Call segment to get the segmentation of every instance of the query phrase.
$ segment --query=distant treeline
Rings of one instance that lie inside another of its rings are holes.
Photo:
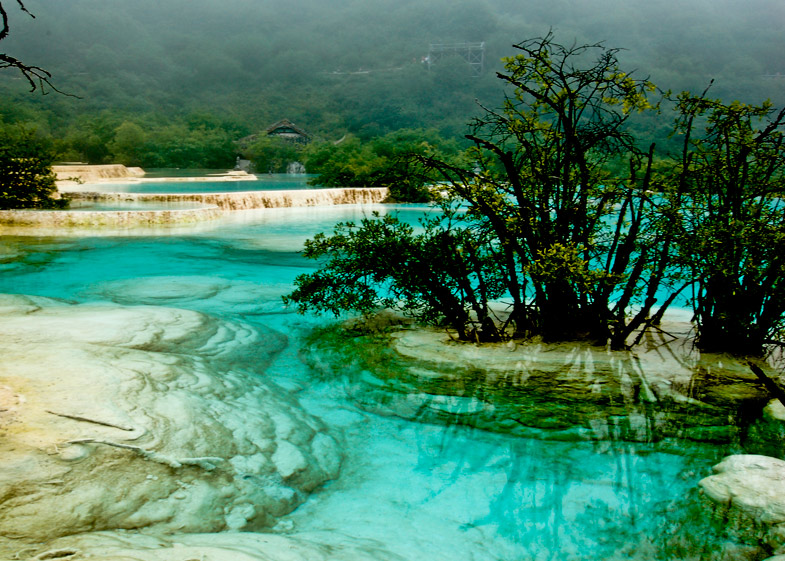
[[[205,0],[110,2],[103,0],[30,0],[25,4],[37,18],[33,19],[11,5],[9,36],[3,40],[3,51],[50,70],[57,88],[79,97],[30,95],[26,81],[11,71],[0,72],[0,123],[23,123],[52,140],[60,157],[98,163],[111,160],[135,162],[148,166],[227,167],[235,158],[232,142],[286,117],[324,141],[336,141],[348,133],[364,141],[403,129],[434,129],[442,138],[461,138],[470,118],[482,112],[476,100],[488,107],[500,106],[504,93],[495,77],[502,57],[513,53],[512,44],[554,30],[561,42],[600,42],[622,48],[621,61],[665,89],[700,91],[714,78],[713,96],[757,102],[770,97],[776,106],[785,104],[785,64],[781,57],[785,43],[779,24],[785,17],[781,0],[755,0],[744,4],[729,0],[692,0],[676,8],[667,0],[552,1],[547,3],[515,0],[293,0],[289,1],[229,0],[218,3]],[[485,42],[484,74],[474,79],[460,56],[448,57],[429,67],[425,60],[431,43],[453,43],[468,41]],[[660,133],[654,125],[641,121],[640,128],[654,139]]]

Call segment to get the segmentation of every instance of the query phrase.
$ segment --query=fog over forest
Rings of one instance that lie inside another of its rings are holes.
[[[502,57],[514,53],[511,44],[554,31],[557,42],[599,43],[625,49],[619,55],[625,70],[634,70],[665,90],[700,92],[714,79],[712,96],[758,103],[768,97],[778,106],[785,104],[785,4],[780,0],[684,0],[551,0],[547,2],[509,0],[221,0],[25,0],[34,20],[9,2],[10,35],[2,42],[2,52],[52,71],[55,86],[78,97],[30,94],[27,82],[10,69],[0,73],[0,119],[5,123],[28,122],[60,139],[86,129],[101,137],[100,127],[113,128],[130,116],[140,122],[176,122],[197,119],[218,124],[238,139],[285,117],[324,139],[339,138],[347,132],[369,137],[404,128],[434,128],[447,137],[461,136],[470,117],[478,111],[475,99],[492,107],[503,98],[502,83],[494,76]],[[424,60],[432,43],[485,42],[485,63],[480,77],[473,77],[461,57],[446,57],[429,68]]]

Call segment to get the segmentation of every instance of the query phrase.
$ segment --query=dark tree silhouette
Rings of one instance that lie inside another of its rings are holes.
[[[306,258],[328,259],[320,271],[296,278],[297,289],[287,298],[302,310],[370,312],[379,307],[397,307],[427,320],[435,318],[457,330],[460,338],[490,341],[538,334],[548,341],[585,339],[623,348],[632,334],[656,323],[680,289],[660,302],[657,295],[670,275],[676,233],[668,218],[674,211],[667,196],[653,197],[653,148],[641,153],[625,124],[632,112],[654,109],[647,98],[656,88],[646,80],[639,80],[620,70],[615,50],[596,45],[566,47],[555,42],[551,33],[514,46],[521,53],[504,59],[506,71],[497,76],[513,88],[500,111],[489,110],[474,121],[473,134],[466,136],[475,143],[470,162],[456,165],[426,156],[420,163],[442,175],[443,209],[448,219],[429,223],[422,235],[394,221],[365,220],[359,225],[341,224],[332,237],[318,236],[306,244]],[[503,314],[495,312],[501,297],[509,304]]]
[[[31,86],[31,92],[39,89],[45,94],[47,92],[46,86],[55,91],[59,91],[51,82],[51,73],[40,67],[27,64],[16,58],[4,53],[0,53],[0,69],[13,68],[17,69],[21,73]],[[0,42],[8,36],[10,29],[8,13],[2,1],[0,1],[0,18],[2,21],[2,28],[0,28]],[[14,0],[19,9],[35,19],[35,17],[25,6],[22,0]]]

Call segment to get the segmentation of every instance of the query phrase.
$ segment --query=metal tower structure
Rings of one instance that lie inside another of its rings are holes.
[[[426,61],[429,69],[434,65],[447,56],[459,56],[465,60],[470,67],[473,77],[477,77],[481,76],[484,70],[485,54],[485,42],[473,43],[463,42],[465,43],[439,44],[430,44],[429,51]]]

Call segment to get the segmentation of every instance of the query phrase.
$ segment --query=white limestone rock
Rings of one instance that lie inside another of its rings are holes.
[[[785,461],[767,456],[746,454],[729,456],[713,468],[714,474],[700,481],[699,485],[705,496],[710,500],[717,515],[725,521],[731,531],[744,539],[765,541],[774,551],[785,546]]]
[[[734,455],[726,458],[713,468],[714,474],[702,480],[699,484],[706,496],[716,503],[729,506],[754,521],[771,525],[785,522],[785,461],[775,458],[758,455]]]
[[[283,344],[280,338],[240,323],[224,322],[195,312],[146,306],[73,305],[43,298],[2,295],[0,299],[0,484],[0,535],[10,539],[38,541],[80,532],[110,529],[152,528],[160,531],[207,532],[268,527],[303,501],[309,491],[337,476],[341,460],[336,444],[319,421],[305,413],[297,402],[238,359],[251,353],[259,368],[267,364]]]
[[[390,552],[372,540],[354,538],[335,532],[286,535],[224,532],[219,534],[163,535],[148,535],[121,531],[117,532],[100,532],[68,537],[28,550],[29,556],[19,557],[33,561],[48,559],[89,559],[94,561],[316,561],[406,561],[401,557]]]

